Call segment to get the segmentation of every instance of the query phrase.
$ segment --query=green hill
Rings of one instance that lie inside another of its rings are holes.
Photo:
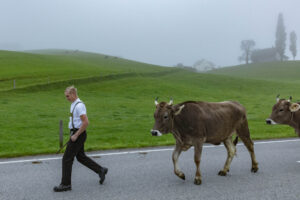
[[[128,60],[110,56],[92,53],[66,50],[43,50],[38,51],[34,51],[35,53],[14,52],[6,51],[0,51],[0,91],[13,89],[13,82],[15,79],[15,88],[23,88],[31,85],[42,84],[46,84],[54,82],[75,79],[79,79],[93,77],[101,77],[113,74],[149,72],[157,72],[165,70],[165,68],[143,63]]]
[[[0,92],[1,125],[0,140],[0,157],[6,157],[36,154],[53,153],[57,151],[58,147],[59,119],[64,121],[64,140],[69,139],[67,127],[69,108],[69,104],[64,97],[64,89],[71,84],[75,84],[79,91],[79,97],[86,103],[90,124],[88,128],[88,136],[86,146],[86,150],[92,150],[118,148],[130,148],[174,144],[174,140],[171,134],[161,137],[151,137],[150,130],[154,125],[153,113],[155,109],[154,100],[158,95],[160,101],[169,101],[170,96],[174,98],[174,103],[189,100],[216,101],[233,100],[238,101],[246,107],[252,139],[260,139],[290,137],[296,136],[291,128],[284,126],[266,126],[265,119],[269,116],[272,107],[275,102],[275,95],[279,93],[283,95],[297,95],[297,85],[289,81],[257,80],[214,74],[207,74],[195,73],[179,69],[162,67],[145,64],[118,58],[106,58],[102,55],[77,52],[70,55],[59,54],[51,55],[0,51],[0,56],[3,62],[11,63],[11,67],[7,69],[1,61],[1,76],[3,80],[11,78],[22,77],[19,73],[21,69],[28,78],[27,85],[17,89],[5,89]],[[51,72],[56,81],[45,83],[34,79],[46,75]],[[73,73],[71,78],[68,73]],[[14,67],[12,63],[17,63]]]
[[[281,81],[293,83],[294,82],[300,82],[300,61],[287,61],[283,62],[263,63],[243,65],[222,68],[210,71],[207,73],[216,74],[226,75],[230,76],[251,79],[269,80],[274,81]]]

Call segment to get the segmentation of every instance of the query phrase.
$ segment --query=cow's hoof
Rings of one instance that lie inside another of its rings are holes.
[[[251,172],[256,173],[257,172],[259,168],[257,167],[252,167],[251,170]]]
[[[194,181],[195,186],[196,185],[200,185],[202,182],[200,178],[195,178]]]
[[[222,170],[220,171],[219,171],[218,175],[221,176],[226,176],[227,174],[228,173]]]
[[[183,172],[179,171],[175,171],[175,175],[176,175],[180,178],[184,180],[185,180],[185,174]]]
[[[178,176],[182,179],[185,180],[185,176],[184,173],[180,173]]]

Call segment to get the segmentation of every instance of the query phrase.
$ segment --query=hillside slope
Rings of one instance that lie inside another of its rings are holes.
[[[57,152],[58,146],[59,121],[63,119],[64,129],[64,142],[69,138],[67,126],[69,113],[69,102],[66,101],[63,93],[65,88],[71,84],[75,84],[78,89],[81,100],[85,102],[90,122],[87,141],[85,148],[91,150],[122,148],[133,148],[149,146],[166,145],[174,145],[174,139],[171,134],[160,137],[151,137],[150,130],[154,125],[153,113],[155,109],[154,100],[158,96],[160,101],[168,101],[172,96],[175,104],[184,101],[191,100],[216,102],[228,100],[238,101],[246,107],[252,139],[260,139],[290,137],[296,137],[294,130],[287,126],[269,126],[265,124],[265,120],[269,115],[275,102],[275,97],[279,92],[283,97],[290,95],[297,97],[298,85],[293,82],[276,79],[264,80],[257,80],[224,75],[195,73],[180,69],[155,66],[121,59],[108,59],[94,54],[80,55],[73,54],[68,56],[58,55],[40,55],[12,52],[0,52],[3,61],[12,65],[8,72],[0,73],[3,80],[13,77],[21,77],[20,70],[28,77],[28,85],[17,89],[0,91],[1,128],[0,137],[0,157],[7,157]],[[50,72],[54,73],[52,77],[60,77],[62,79],[45,84],[34,80]],[[80,77],[70,79],[69,72]],[[100,78],[97,74],[106,72],[106,76]],[[97,62],[107,63],[102,65]]]
[[[67,52],[62,50],[60,51],[41,51],[37,54],[20,52],[4,51],[0,51],[0,91],[12,89],[14,79],[16,88],[21,88],[38,84],[47,84],[53,82],[74,79],[84,78],[98,76],[104,76],[113,74],[128,73],[136,73],[157,72],[166,70],[166,68],[143,63],[137,62],[115,57],[92,53],[76,51],[69,51]]]
[[[256,64],[240,65],[239,66],[227,67],[209,71],[208,73],[214,74],[218,74],[236,77],[249,79],[249,78],[253,79],[266,80],[276,81],[293,82],[300,82],[300,61],[285,61],[283,62],[261,63]]]

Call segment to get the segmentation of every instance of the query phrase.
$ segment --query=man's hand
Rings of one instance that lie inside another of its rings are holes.
[[[74,142],[77,140],[78,136],[79,135],[75,134],[71,136],[71,141]]]
[[[87,126],[88,126],[89,122],[87,116],[88,115],[82,114],[84,115],[80,115],[80,118],[82,122],[82,124],[78,131],[76,133],[72,135],[70,139],[71,139],[72,142],[75,142],[81,133],[85,131]]]

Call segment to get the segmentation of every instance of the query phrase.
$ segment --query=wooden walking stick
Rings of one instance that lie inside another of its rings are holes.
[[[67,142],[61,147],[60,148],[56,153],[56,154],[60,153],[61,150],[63,150],[63,148],[67,145],[70,140]]]

